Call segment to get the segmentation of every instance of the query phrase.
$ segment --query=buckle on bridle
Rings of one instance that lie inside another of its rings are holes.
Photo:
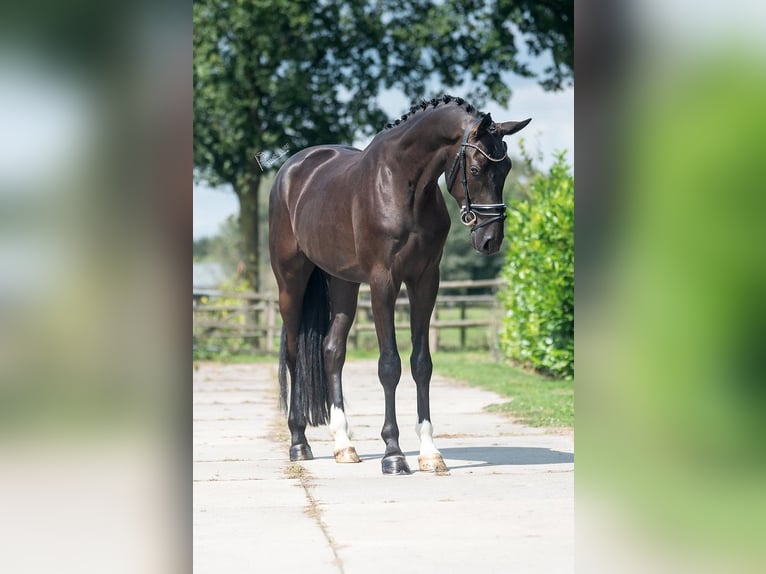
[[[473,211],[464,206],[461,210],[460,216],[460,220],[462,224],[468,226],[472,226],[476,224],[478,219],[477,214]]]
[[[506,206],[503,204],[473,204],[469,206],[465,205],[461,208],[460,219],[461,223],[470,227],[472,232],[497,221],[504,221],[506,218]],[[479,214],[487,218],[479,224],[478,220]]]

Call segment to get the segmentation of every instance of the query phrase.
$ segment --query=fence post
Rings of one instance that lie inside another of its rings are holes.
[[[460,347],[461,351],[465,350],[466,344],[466,327],[461,325],[460,330]],[[460,319],[465,321],[466,317],[466,304],[463,300],[459,303],[460,311]]]
[[[276,308],[276,301],[270,296],[263,299],[266,306],[266,321],[267,325],[265,347],[266,352],[270,353],[274,351],[275,326]]]
[[[248,301],[248,306],[252,308],[248,314],[252,319],[252,326],[256,334],[254,340],[254,347],[260,351],[264,351],[264,338],[258,329],[261,323],[261,320],[263,315],[260,309],[260,303],[262,300],[260,293],[256,293],[254,297]]]
[[[358,336],[357,319],[356,316],[352,324],[349,339],[352,349],[358,350],[359,347],[358,342]]]
[[[499,286],[492,290],[495,297],[492,305],[491,322],[489,328],[488,341],[488,345],[493,358],[496,361],[501,361],[503,357],[500,347],[499,335],[501,327],[503,308],[499,300],[498,292]]]
[[[438,327],[434,325],[438,319],[438,305],[435,305],[432,313],[429,332],[429,346],[431,350],[435,352],[439,350],[439,336]]]

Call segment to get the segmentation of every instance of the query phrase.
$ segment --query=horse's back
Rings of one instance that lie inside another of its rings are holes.
[[[277,174],[272,189],[272,202],[278,196],[282,198],[288,206],[295,207],[306,190],[310,189],[312,194],[321,193],[341,193],[346,186],[332,185],[335,180],[346,178],[350,169],[354,167],[362,152],[358,149],[350,146],[336,145],[321,145],[307,148],[290,157],[280,169]]]

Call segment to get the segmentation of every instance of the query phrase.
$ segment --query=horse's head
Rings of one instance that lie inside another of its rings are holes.
[[[474,249],[480,253],[487,255],[495,253],[500,249],[504,234],[505,207],[502,195],[505,180],[512,166],[503,137],[518,132],[532,120],[514,121],[495,124],[488,113],[470,124],[464,132],[455,158],[449,166],[446,177],[448,190],[461,206],[460,218],[462,223],[471,228],[471,242]]]

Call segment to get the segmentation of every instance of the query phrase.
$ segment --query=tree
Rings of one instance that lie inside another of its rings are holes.
[[[193,6],[194,44],[194,176],[215,185],[230,184],[240,200],[240,246],[249,284],[258,289],[258,192],[264,172],[277,167],[280,159],[307,146],[322,143],[350,143],[358,136],[377,132],[387,120],[375,99],[382,88],[401,88],[416,100],[423,96],[428,81],[451,87],[469,81],[476,87],[466,96],[479,106],[488,98],[505,104],[512,92],[500,77],[507,71],[529,77],[535,75],[520,59],[515,40],[525,41],[531,54],[551,53],[551,66],[539,76],[545,89],[556,89],[573,81],[572,35],[573,1],[447,0],[439,4],[426,0],[378,0],[374,2],[286,0],[196,0]]]
[[[213,242],[212,238],[208,237],[203,237],[193,241],[193,259],[195,262],[199,261],[203,261],[210,255],[211,251],[211,246]]]
[[[214,261],[221,264],[228,277],[232,277],[236,273],[240,260],[240,256],[237,248],[239,229],[235,217],[232,215],[222,222],[216,235],[209,237],[203,237],[193,242],[193,256],[195,261]]]

